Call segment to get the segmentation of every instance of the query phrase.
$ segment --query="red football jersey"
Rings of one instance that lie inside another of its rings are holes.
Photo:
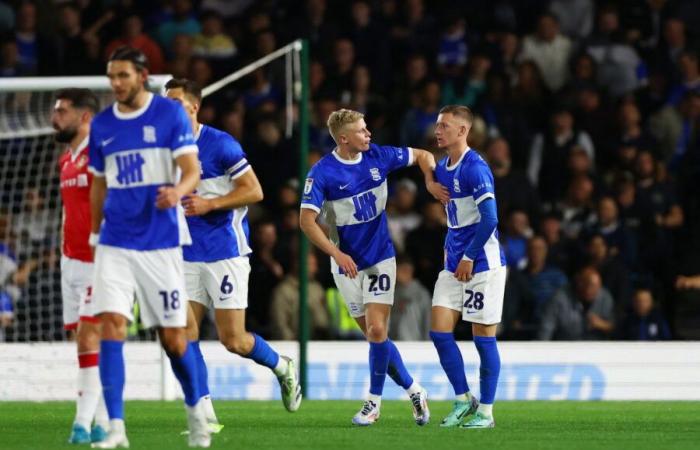
[[[65,256],[86,262],[92,262],[93,258],[91,249],[88,243],[91,228],[89,195],[92,176],[88,171],[88,151],[86,138],[74,154],[69,148],[59,159],[60,177],[60,191],[63,203],[63,242],[62,251]]]

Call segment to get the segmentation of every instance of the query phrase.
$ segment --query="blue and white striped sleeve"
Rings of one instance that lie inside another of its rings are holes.
[[[240,144],[238,141],[227,135],[223,140],[222,145],[222,152],[221,163],[226,173],[231,180],[235,180],[247,172],[252,169]]]

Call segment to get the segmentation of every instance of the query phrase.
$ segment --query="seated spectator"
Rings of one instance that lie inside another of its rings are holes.
[[[572,257],[572,252],[573,242],[564,235],[561,228],[561,216],[557,211],[546,213],[540,224],[540,233],[545,240],[548,248],[547,257],[547,264],[560,268],[566,273],[570,272]]]
[[[193,7],[191,0],[173,0],[172,5],[173,13],[171,17],[160,25],[156,30],[154,34],[155,38],[166,52],[170,52],[172,43],[176,35],[184,34],[193,37],[201,32],[201,27],[194,14]]]
[[[648,289],[643,288],[635,291],[632,303],[632,311],[625,319],[620,326],[619,335],[619,339],[642,341],[667,340],[671,339],[670,329],[667,321],[659,309],[655,307],[652,292]]]
[[[428,140],[433,134],[434,126],[438,116],[441,95],[440,86],[437,81],[432,80],[424,82],[420,88],[420,106],[409,110],[404,116],[401,122],[400,133],[400,145],[424,147]]]
[[[423,208],[423,220],[420,226],[408,234],[406,238],[406,252],[414,263],[419,281],[425,286],[434,286],[439,272],[443,269],[444,253],[444,242],[447,224],[444,206],[437,202],[429,202]]]
[[[499,223],[505,223],[506,213],[514,209],[519,209],[524,211],[535,226],[539,221],[539,216],[541,207],[538,194],[523,171],[512,167],[509,142],[502,138],[495,138],[486,145],[486,158],[493,173],[495,185],[495,193],[498,204]]]
[[[214,59],[227,59],[232,58],[237,54],[237,49],[231,37],[223,32],[223,24],[221,19],[218,14],[212,11],[206,11],[201,14],[200,20],[202,27],[201,33],[194,36],[193,47],[194,54],[198,56]]]
[[[398,256],[397,264],[396,284],[392,312],[389,325],[389,337],[394,340],[413,341],[420,341],[429,340],[431,307],[432,303],[432,297],[430,293],[419,281],[414,278],[414,265],[410,258],[403,256]]]
[[[528,241],[527,250],[527,265],[523,271],[510,270],[507,286],[507,295],[508,301],[504,306],[504,317],[509,316],[509,321],[504,324],[508,337],[516,339],[534,339],[541,317],[543,308],[556,292],[568,283],[566,275],[558,268],[547,263],[547,244],[544,238],[540,236],[535,236]]]
[[[246,321],[250,324],[251,329],[267,337],[269,330],[268,314],[272,290],[286,276],[278,252],[278,246],[277,229],[272,221],[260,221],[253,230],[253,252],[250,258],[251,268],[249,286],[249,307],[247,311]]]
[[[463,17],[459,17],[455,16],[447,26],[441,37],[438,45],[437,62],[440,72],[449,77],[457,77],[462,74],[469,55],[469,49],[467,43],[466,22]]]
[[[555,16],[545,12],[538,19],[536,33],[528,36],[524,39],[520,57],[522,61],[531,60],[535,62],[542,74],[546,86],[553,92],[558,91],[566,83],[568,75],[568,64],[573,48],[571,41],[565,36],[560,33],[559,22]]]
[[[509,213],[505,228],[500,240],[504,250],[507,264],[510,268],[519,270],[524,268],[527,263],[526,253],[527,241],[533,233],[530,227],[529,220],[525,212],[520,210],[514,210]]]
[[[587,231],[588,235],[599,234],[605,239],[611,256],[617,256],[629,266],[633,266],[637,258],[637,245],[636,238],[631,231],[625,227],[624,223],[620,218],[618,205],[612,196],[603,196],[598,202],[597,212],[595,221]]]
[[[486,90],[486,82],[487,74],[491,67],[491,61],[485,54],[475,54],[470,60],[468,66],[468,72],[466,77],[459,77],[449,80],[442,85],[442,104],[462,104],[472,108],[477,104]]]
[[[595,268],[585,267],[576,274],[574,286],[564,288],[558,291],[547,304],[544,309],[538,333],[538,340],[595,340],[608,339],[614,330],[614,302],[609,292],[603,287],[599,273]]]
[[[686,50],[680,55],[678,62],[678,66],[680,70],[681,76],[680,82],[671,88],[668,99],[668,103],[672,105],[679,105],[688,91],[700,90],[700,60],[697,53],[692,51]]]
[[[571,111],[565,108],[558,108],[551,115],[551,128],[546,132],[537,133],[532,143],[527,171],[531,182],[538,187],[542,200],[548,202],[553,202],[560,198],[569,182],[566,169],[568,158],[573,147],[578,146],[584,149],[588,154],[591,161],[595,164],[595,151],[593,143],[587,132],[578,130],[575,126],[574,117]]]
[[[592,225],[595,221],[594,198],[594,189],[592,181],[587,175],[580,175],[573,179],[570,183],[566,192],[566,196],[562,202],[557,205],[557,209],[561,212],[562,217],[561,228],[565,236],[570,239],[575,239],[579,238],[580,234]]]
[[[271,333],[272,339],[281,340],[298,340],[299,306],[299,286],[298,261],[295,257],[291,272],[273,289],[270,307]],[[309,326],[311,339],[321,339],[328,336],[329,320],[325,303],[325,295],[322,285],[315,279],[318,269],[318,262],[315,253],[311,252],[307,255],[308,270],[307,302],[310,321]]]
[[[393,241],[398,252],[403,252],[405,248],[406,235],[412,231],[419,227],[422,221],[422,217],[415,210],[417,187],[415,183],[407,178],[397,181],[394,194],[387,209],[387,221],[389,230]]]
[[[165,66],[163,52],[156,42],[143,32],[143,23],[141,17],[137,14],[130,14],[123,19],[121,36],[110,41],[105,48],[103,55],[106,60],[116,48],[123,46],[128,46],[139,50],[145,54],[149,63],[149,72],[155,74],[160,74],[164,72]]]
[[[611,253],[610,248],[604,236],[600,234],[593,234],[589,239],[586,248],[587,263],[596,268],[600,274],[603,286],[609,291],[615,304],[617,313],[621,313],[628,309],[630,302],[632,289],[631,284],[631,272],[617,256]]]

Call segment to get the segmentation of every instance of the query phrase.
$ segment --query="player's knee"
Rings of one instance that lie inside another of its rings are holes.
[[[186,341],[175,339],[163,340],[162,344],[164,351],[170,356],[177,357],[183,357],[187,349]]]
[[[247,355],[253,349],[249,344],[245,338],[245,335],[237,336],[239,335],[230,336],[222,337],[221,342],[228,351],[242,356]]]
[[[370,342],[382,342],[387,339],[387,331],[386,326],[382,323],[374,323],[368,325],[367,330],[367,337]]]

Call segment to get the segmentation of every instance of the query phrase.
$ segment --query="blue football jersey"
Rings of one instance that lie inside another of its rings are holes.
[[[413,157],[412,149],[404,147],[379,146],[371,143],[369,150],[360,154],[356,160],[351,161],[343,160],[335,151],[325,156],[312,167],[305,182],[301,208],[308,208],[323,214],[326,222],[330,227],[330,239],[343,252],[351,256],[360,270],[374,265],[395,255],[394,248],[389,234],[385,212],[388,192],[386,176],[392,171],[410,165]],[[338,269],[333,260],[332,269],[336,273]]]
[[[450,195],[450,200],[446,207],[448,230],[445,243],[446,256],[445,269],[451,272],[455,271],[467,248],[475,236],[477,227],[481,217],[478,208],[478,204],[488,198],[495,199],[493,175],[487,164],[476,151],[468,149],[456,164],[449,166],[449,158],[444,158],[438,162],[435,172],[436,181],[448,188]],[[475,259],[473,273],[477,273],[505,265],[505,257],[498,240],[498,231],[495,230]]]
[[[211,211],[205,215],[187,217],[187,222],[192,239],[192,244],[183,248],[184,261],[193,262],[211,262],[250,254],[252,251],[249,245],[249,229],[246,206],[232,210],[223,210]],[[199,148],[199,159],[201,167],[201,179],[195,193],[206,199],[223,196],[229,193],[235,188],[233,181],[251,169],[240,143],[227,133],[203,124],[196,141]]]
[[[176,184],[179,172],[175,159],[182,154],[197,152],[189,118],[179,103],[150,93],[146,104],[139,110],[128,113],[118,111],[116,103],[99,113],[91,123],[89,147],[89,169],[95,176],[106,177],[107,192],[103,208],[104,218],[100,233],[100,244],[142,251],[176,247],[181,245],[181,227],[184,223],[179,221],[177,208],[160,209],[155,206],[158,189],[162,186]]]

